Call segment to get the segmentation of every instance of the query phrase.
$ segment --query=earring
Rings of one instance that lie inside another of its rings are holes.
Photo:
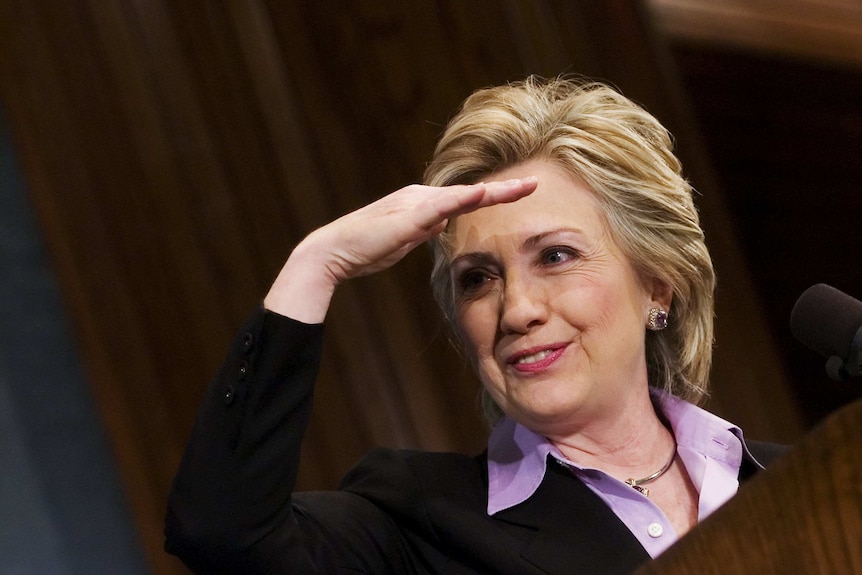
[[[650,308],[647,323],[647,328],[652,331],[660,331],[666,328],[668,324],[668,312],[660,308]]]

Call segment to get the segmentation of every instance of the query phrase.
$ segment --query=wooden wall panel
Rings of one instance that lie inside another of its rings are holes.
[[[741,48],[746,52],[767,53],[858,69],[862,63],[862,1],[858,0],[647,0],[661,30],[675,38],[686,41]]]
[[[682,153],[703,196],[703,213],[722,277],[734,280],[735,292],[720,291],[720,353],[716,373],[716,406],[760,437],[793,436],[799,428],[718,195],[659,41],[652,35],[640,3],[631,1],[505,0],[406,2],[227,0],[221,3],[156,0],[99,0],[46,3],[0,1],[0,92],[109,434],[154,573],[182,573],[182,567],[161,552],[161,525],[165,497],[204,388],[237,326],[264,293],[293,244],[327,220],[420,177],[437,135],[457,104],[474,89],[530,74],[580,73],[608,79],[645,104],[679,133]],[[329,487],[372,444],[473,451],[483,446],[485,429],[473,407],[478,387],[462,361],[450,350],[427,288],[428,255],[419,249],[394,270],[344,286],[336,296],[329,320],[326,355],[300,480],[302,487]]]

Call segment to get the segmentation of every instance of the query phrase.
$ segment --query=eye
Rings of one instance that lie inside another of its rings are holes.
[[[457,283],[460,293],[470,295],[479,291],[487,284],[491,281],[492,277],[490,273],[482,269],[470,269],[459,275]]]
[[[557,247],[553,247],[542,252],[541,257],[541,263],[545,265],[556,265],[570,261],[576,258],[578,254],[573,250],[569,248]]]

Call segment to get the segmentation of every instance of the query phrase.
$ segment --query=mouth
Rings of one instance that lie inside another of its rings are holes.
[[[537,371],[545,369],[553,363],[562,355],[567,345],[560,343],[547,346],[538,347],[525,350],[513,354],[506,359],[506,363],[519,371]]]

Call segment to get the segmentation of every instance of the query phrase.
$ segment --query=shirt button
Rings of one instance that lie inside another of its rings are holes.
[[[647,531],[650,537],[655,538],[660,537],[663,533],[663,528],[661,524],[657,523],[652,523],[648,526]]]
[[[245,378],[248,372],[248,364],[246,361],[242,361],[239,367],[238,372],[238,379],[241,381]]]

